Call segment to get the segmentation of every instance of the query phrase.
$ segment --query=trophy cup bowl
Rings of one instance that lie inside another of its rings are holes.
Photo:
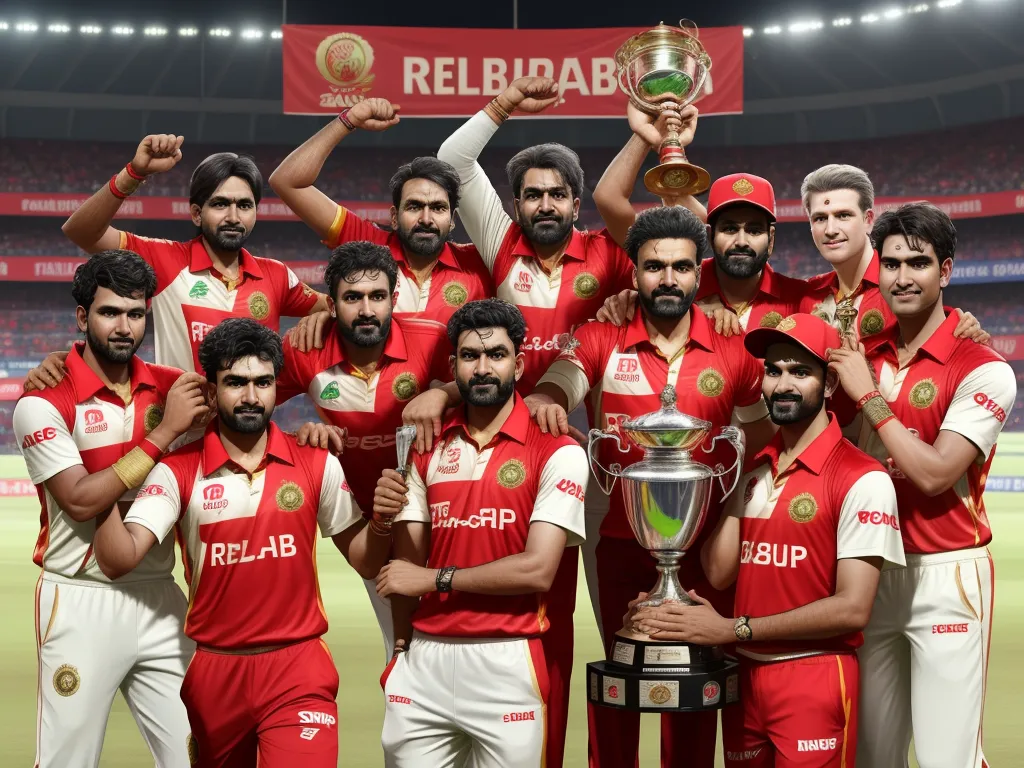
[[[677,28],[661,23],[655,28],[633,36],[618,49],[615,56],[619,86],[629,97],[636,107],[654,116],[666,108],[680,110],[703,96],[710,81],[711,59],[699,40],[696,26],[683,20]],[[660,198],[702,193],[710,187],[710,177],[707,171],[687,162],[675,126],[671,126],[659,149],[660,164],[646,173],[644,179],[646,188]]]

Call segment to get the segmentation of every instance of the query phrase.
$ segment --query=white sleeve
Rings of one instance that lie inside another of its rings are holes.
[[[290,267],[286,267],[287,278],[288,284],[288,288],[291,289],[295,288],[300,282],[297,276]]]
[[[590,384],[580,362],[562,357],[555,360],[541,378],[537,384],[548,383],[557,387],[566,395],[568,403],[567,412],[573,412],[583,401],[590,390]]]
[[[766,404],[763,398],[759,398],[755,403],[747,406],[737,406],[733,409],[731,421],[731,426],[740,426],[753,423],[769,417],[769,412]]]
[[[504,209],[500,198],[477,159],[498,128],[486,112],[480,111],[453,133],[440,147],[437,154],[438,159],[451,164],[459,174],[461,182],[459,216],[488,269],[493,273],[496,255],[513,221]]]
[[[178,481],[171,469],[165,463],[158,463],[149,473],[124,519],[124,524],[133,523],[138,524],[152,532],[161,543],[174,528],[181,514],[181,501]]]
[[[318,522],[322,537],[327,538],[339,533],[360,521],[362,516],[344,476],[343,471],[338,458],[328,452],[321,489],[318,510]]]
[[[538,491],[530,521],[531,523],[540,521],[550,523],[564,529],[567,534],[566,547],[577,546],[586,539],[584,509],[585,495],[589,474],[589,466],[585,451],[578,445],[567,445],[556,450],[547,461],[542,471]]]
[[[72,466],[84,464],[81,456],[64,419],[54,405],[41,397],[24,397],[18,401],[13,414],[13,427],[33,484],[40,484]]]
[[[1011,367],[1003,361],[993,361],[977,367],[960,382],[939,429],[958,433],[976,445],[980,453],[986,456],[990,453],[1005,422],[1012,410],[1016,394],[1016,377]]]
[[[895,488],[888,473],[878,470],[869,472],[857,480],[847,493],[840,514],[837,536],[837,558],[881,557],[889,563],[899,566],[906,565],[899,523]]]
[[[406,479],[408,491],[406,495],[408,500],[407,504],[395,518],[395,522],[420,522],[430,524],[432,519],[427,500],[427,488],[414,461],[409,468]]]

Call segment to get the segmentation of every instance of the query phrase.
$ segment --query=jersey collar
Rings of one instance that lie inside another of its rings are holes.
[[[191,241],[189,272],[196,273],[207,269],[218,271],[214,265],[204,245],[203,236],[198,236]],[[244,248],[239,250],[239,273],[257,279],[262,279],[264,275],[255,257]]]
[[[513,397],[515,401],[512,410],[498,431],[498,436],[502,435],[521,444],[525,445],[531,419],[528,408],[518,394],[514,393]],[[465,405],[451,411],[445,423],[442,432],[447,433],[452,430],[461,430],[468,441],[473,442],[469,434]]]
[[[712,296],[718,296],[725,305],[725,298],[722,294],[718,276],[718,271],[713,257],[703,260],[700,271],[701,277],[700,286],[695,300],[699,301]],[[777,299],[786,298],[781,295],[782,287],[776,277],[776,273],[767,262],[762,271],[755,296],[759,293],[767,294]]]
[[[338,333],[338,319],[332,319],[324,328],[324,333],[327,338],[324,343],[324,358],[327,369],[347,362],[344,347]],[[401,321],[393,313],[391,321],[391,328],[383,350],[382,356],[398,361],[405,361],[409,358]]]
[[[686,346],[695,344],[708,351],[713,351],[712,330],[709,321],[702,311],[691,305],[690,312],[690,331]],[[642,307],[638,306],[637,311],[627,327],[623,344],[626,350],[644,342],[651,344],[650,335],[645,322],[645,317]]]
[[[829,423],[825,430],[793,460],[794,465],[798,463],[805,469],[816,475],[820,475],[826,460],[843,438],[841,429],[833,414],[829,414]],[[758,453],[755,458],[755,465],[761,463],[766,459],[771,461],[773,476],[777,476],[778,460],[784,447],[781,434],[777,433],[765,448]]]
[[[947,316],[943,322],[922,345],[918,354],[925,354],[941,364],[945,364],[958,342],[954,332],[960,320],[959,313],[946,307]],[[866,349],[868,354],[881,352],[896,356],[898,352],[898,347],[900,330],[897,322],[892,325],[879,341]]]
[[[230,464],[236,466],[227,453],[220,438],[219,427],[219,420],[215,419],[206,429],[203,440],[202,470],[203,476],[207,477],[225,465]],[[272,421],[268,427],[268,438],[264,456],[260,463],[261,468],[272,459],[290,465],[294,465],[293,457],[289,443],[284,434]]]
[[[81,403],[103,391],[111,391],[90,367],[82,355],[85,347],[85,342],[77,342],[72,347],[65,362],[72,380],[74,381],[77,403]],[[135,354],[129,364],[131,392],[134,394],[140,387],[156,388],[156,382],[147,364]]]

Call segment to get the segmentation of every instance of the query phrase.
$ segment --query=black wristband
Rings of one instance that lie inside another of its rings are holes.
[[[457,569],[454,565],[439,569],[435,582],[438,593],[447,593],[452,591],[452,581],[454,574]]]

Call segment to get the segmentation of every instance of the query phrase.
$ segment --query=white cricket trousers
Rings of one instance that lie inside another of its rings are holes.
[[[911,734],[920,768],[981,768],[986,765],[982,749],[982,724],[992,617],[994,569],[987,547],[928,555],[906,555],[907,568],[883,571],[871,617],[859,653],[861,689],[857,768],[898,768],[907,765]]]
[[[380,630],[382,634],[385,654],[385,664],[389,663],[392,658],[395,641],[394,627],[390,600],[379,596],[376,590],[376,581],[363,579],[363,583],[366,590]]]
[[[545,746],[546,669],[540,639],[490,640],[438,637],[414,633],[409,650],[397,657],[383,678],[386,708],[382,737],[386,768],[540,768]]]
[[[70,579],[44,572],[36,585],[36,635],[39,666],[36,765],[40,768],[96,768],[99,764],[108,717],[115,693],[120,689],[159,768],[189,768],[190,726],[180,696],[181,681],[196,647],[182,632],[188,602],[172,578],[122,584]]]

